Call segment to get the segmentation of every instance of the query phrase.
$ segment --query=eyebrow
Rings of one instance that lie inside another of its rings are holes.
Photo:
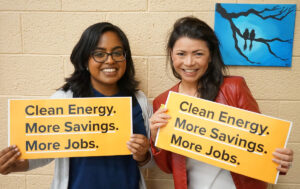
[[[112,48],[112,51],[119,49],[122,49],[123,51],[123,47],[119,46],[115,46],[117,47]],[[96,47],[95,51],[96,50],[104,50],[102,51],[108,50],[106,48]]]
[[[195,53],[199,51],[204,52],[206,51],[202,49],[197,49],[199,50],[192,51],[192,53]]]
[[[199,49],[192,51],[192,53],[198,52],[199,51],[204,52],[206,51],[202,49]],[[177,52],[187,52],[184,50],[179,50],[181,49],[177,50],[175,51]]]

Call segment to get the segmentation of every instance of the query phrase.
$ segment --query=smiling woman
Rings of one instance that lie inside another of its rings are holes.
[[[235,76],[228,76],[224,73],[226,68],[222,59],[219,47],[219,42],[214,32],[205,22],[193,17],[185,17],[176,21],[168,41],[167,49],[173,74],[180,82],[154,99],[153,104],[154,113],[150,120],[152,150],[155,159],[159,167],[164,171],[168,173],[173,173],[175,188],[182,189],[217,189],[221,188],[228,189],[267,189],[267,183],[242,175],[238,174],[174,153],[161,149],[157,149],[154,145],[158,128],[165,126],[168,122],[169,116],[166,108],[159,107],[166,102],[169,91],[179,92],[185,94],[239,108],[250,111],[259,112],[258,106],[243,78]],[[254,151],[263,152],[263,146],[252,142],[244,140],[235,134],[225,135],[216,128],[211,130],[211,138],[218,140],[230,140],[230,142],[243,147],[250,151]],[[274,157],[273,161],[279,164],[276,170],[286,173],[288,170],[293,158],[293,151],[289,149],[279,149],[273,153]],[[228,115],[224,112],[219,117],[220,121],[225,122],[231,121],[235,123],[237,127],[250,128],[251,132],[257,132],[262,135],[268,128],[255,123],[251,123]],[[211,148],[210,152],[205,154],[220,157],[224,160],[232,163],[236,163],[236,157],[228,155],[225,151],[221,152]],[[180,138],[173,137],[175,143],[182,144],[192,148],[192,145]],[[188,108],[194,113],[203,113],[202,111],[198,112],[200,108]],[[178,124],[183,126],[186,123],[183,121]],[[183,106],[187,110],[188,106]]]
[[[179,76],[182,81],[181,88],[183,90],[189,90],[188,94],[194,97],[197,92],[196,90],[190,90],[194,88],[189,86],[193,85],[197,85],[198,81],[198,78],[202,77],[206,71],[208,67],[208,65],[211,60],[211,56],[206,42],[202,40],[192,39],[188,37],[180,37],[175,43],[173,48],[171,52],[171,57],[173,64],[174,69]],[[182,88],[186,87],[185,89]]]
[[[88,69],[90,70],[91,78],[91,84],[95,89],[103,94],[108,95],[112,95],[117,93],[119,89],[117,82],[124,75],[126,68],[126,61],[123,55],[123,46],[118,35],[114,32],[108,31],[103,34],[100,38],[95,51],[91,54],[93,58],[89,58],[88,65]]]
[[[136,88],[138,83],[135,79],[135,72],[128,40],[126,36],[122,30],[116,26],[106,22],[102,22],[93,25],[87,28],[74,48],[70,58],[75,69],[64,85],[51,98],[119,97],[132,97],[132,135],[129,141],[122,145],[126,145],[132,155],[116,156],[83,157],[61,158],[55,159],[55,173],[51,189],[111,188],[137,189],[146,187],[140,168],[151,164],[151,154],[149,148],[150,147],[148,137],[150,136],[148,120],[152,112],[145,95]],[[6,174],[17,171],[27,171],[50,163],[53,159],[19,160],[21,154],[16,146],[13,145],[0,151],[0,174]],[[117,127],[112,123],[93,123],[90,121],[85,124],[81,125],[71,122],[66,122],[65,128],[65,132],[77,132],[88,129],[95,130],[104,133],[121,129],[122,125]],[[105,106],[97,105],[90,107],[77,107],[71,104],[68,108],[68,114],[98,114],[99,116],[110,115],[115,113],[112,105]],[[79,139],[77,141],[69,140],[69,146],[64,149],[71,153],[70,145],[74,148],[85,148],[89,147],[93,148],[96,144]],[[39,144],[36,142],[26,144],[29,149],[52,147],[54,151],[59,148],[58,144],[50,143]],[[59,128],[59,126],[31,124],[27,126],[28,131],[34,131],[38,129],[52,129],[55,133]],[[30,115],[36,112],[41,114],[54,112],[56,110],[39,109],[31,106],[26,109]]]

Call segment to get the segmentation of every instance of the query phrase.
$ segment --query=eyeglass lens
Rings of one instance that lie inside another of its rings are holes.
[[[96,51],[92,53],[94,60],[97,62],[103,63],[103,62],[107,61],[109,55],[111,55],[113,60],[117,62],[124,61],[125,59],[125,53],[122,51],[114,51],[110,53],[108,53],[101,51]]]

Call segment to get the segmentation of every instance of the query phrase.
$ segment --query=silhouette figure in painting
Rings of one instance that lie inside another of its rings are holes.
[[[251,51],[252,47],[252,43],[255,38],[255,31],[253,28],[250,33],[250,44],[249,48]]]
[[[249,32],[248,28],[246,28],[243,34],[244,42],[245,40],[244,45],[244,50],[248,49],[247,48],[247,40],[249,37]]]

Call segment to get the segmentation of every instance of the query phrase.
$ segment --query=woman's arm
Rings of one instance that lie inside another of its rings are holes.
[[[156,162],[156,163],[160,168],[162,170],[167,173],[172,173],[172,169],[171,158],[172,160],[171,152],[161,149],[159,149],[154,145],[155,143],[157,132],[159,127],[163,127],[164,126],[168,123],[168,119],[170,119],[170,116],[166,114],[167,110],[166,108],[160,108],[161,104],[158,101],[154,100],[153,105],[153,109],[154,113],[149,120],[150,126],[150,132],[151,134],[150,141],[152,153]]]

